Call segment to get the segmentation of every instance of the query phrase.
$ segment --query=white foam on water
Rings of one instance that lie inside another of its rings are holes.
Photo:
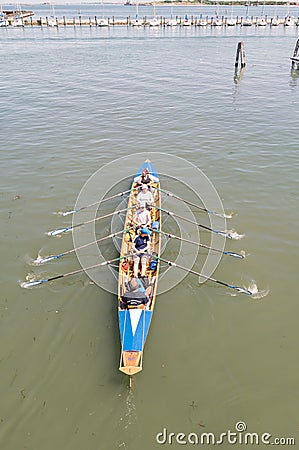
[[[19,285],[23,288],[25,288],[29,289],[37,286],[41,284],[40,281],[33,281],[25,282],[19,281]]]
[[[255,284],[254,279],[250,284],[248,288],[252,293],[251,298],[257,300],[266,297],[270,291],[269,289],[265,290],[259,290],[256,283]]]
[[[238,240],[242,239],[245,235],[246,234],[241,234],[237,233],[233,228],[232,230],[228,230],[227,233],[228,234],[230,235],[232,239],[237,240]]]
[[[19,281],[19,285],[23,288],[25,288],[29,289],[36,286],[41,284],[40,281],[41,280],[38,280],[36,275],[32,273],[28,273],[25,279],[26,279],[26,281],[22,281],[22,280]]]
[[[42,257],[41,255],[37,255],[39,256],[33,261],[32,260],[32,265],[40,265],[46,263],[55,259],[55,256],[50,256]]]
[[[39,254],[38,254],[37,258],[34,260],[33,260],[31,264],[34,265],[39,265],[43,263],[44,258]]]
[[[258,300],[267,296],[270,291],[271,290],[259,290],[257,285],[254,280],[251,282],[250,282],[249,286],[240,286],[240,288],[244,288],[244,290],[251,292],[251,295],[247,295],[247,297],[252,299],[254,300]],[[238,295],[243,292],[236,290],[229,291],[228,294],[233,297],[234,297]],[[244,294],[246,294],[245,291]]]

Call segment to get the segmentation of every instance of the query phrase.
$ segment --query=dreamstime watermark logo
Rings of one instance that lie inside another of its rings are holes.
[[[296,442],[294,437],[275,437],[271,434],[267,432],[259,433],[247,431],[247,424],[243,421],[238,421],[235,425],[235,430],[228,430],[218,434],[211,432],[204,432],[200,433],[191,432],[187,434],[182,432],[170,432],[164,427],[162,431],[156,434],[156,442],[161,445],[196,445],[208,446],[225,444],[234,445],[280,445],[287,446],[285,445],[295,446]]]
[[[186,199],[190,196],[207,210],[220,212],[220,215],[209,215],[209,228],[217,230],[226,230],[226,222],[222,203],[216,189],[204,173],[197,167],[185,159],[168,154],[155,152],[157,153],[137,153],[114,160],[97,170],[86,182],[78,195],[75,207],[76,210],[91,204],[99,204],[94,208],[85,208],[73,215],[73,240],[75,248],[79,248],[76,252],[79,261],[83,269],[96,265],[107,260],[104,256],[100,246],[97,242],[96,223],[102,223],[97,219],[103,215],[111,214],[110,227],[106,229],[107,235],[112,234],[121,230],[121,222],[118,230],[115,218],[120,217],[120,209],[124,215],[126,211],[125,197],[119,197],[119,201],[112,211],[108,212],[108,202],[102,202],[105,198],[109,197],[111,192],[121,192],[122,188],[117,191],[118,185],[130,187],[132,180],[141,164],[147,159],[151,160],[159,176],[162,188]],[[168,196],[162,196],[162,207],[184,217],[188,221],[182,221],[174,215],[169,215],[179,231],[181,238],[190,238],[200,243],[200,228],[192,223],[198,221],[188,204]],[[100,267],[99,269],[85,270],[90,279],[102,288],[114,294],[117,292],[117,271],[110,265]],[[175,257],[175,262],[189,269],[193,267],[198,255],[199,247],[180,240],[180,248]],[[169,268],[159,278],[159,294],[171,289],[188,274],[180,269],[175,270],[175,277],[168,275]],[[210,250],[205,257],[201,272],[207,277],[211,276],[220,262],[221,252],[212,255]],[[211,233],[210,242],[211,246],[223,250],[226,238],[215,233]],[[115,250],[119,251],[120,246],[113,240]],[[203,283],[207,278],[200,277],[198,282]],[[79,227],[83,222],[85,227]],[[164,230],[168,231],[165,223]]]

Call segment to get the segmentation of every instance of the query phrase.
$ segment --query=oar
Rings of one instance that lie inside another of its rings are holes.
[[[125,195],[131,191],[131,189],[128,190],[106,198],[103,200],[98,201],[94,203],[87,205],[77,209],[71,210],[65,212],[61,212],[59,213],[63,216],[66,216],[83,210],[93,206],[98,205],[107,201],[111,200],[115,198],[120,197]]]
[[[33,281],[25,282],[20,283],[21,287],[25,288],[29,288],[37,286],[45,283],[72,275],[87,271],[94,268],[108,265],[114,262],[119,261],[132,255],[130,254],[131,255],[126,255],[110,260],[104,261],[102,262],[89,267],[76,270],[71,272],[46,279],[37,280]]]
[[[42,258],[38,257],[34,262],[39,264],[43,264],[55,259],[58,259],[64,256],[72,253],[76,251],[89,246],[93,244],[95,244],[116,236],[120,234],[125,233],[131,229],[129,228],[122,230],[118,232],[116,232],[104,237],[78,247],[64,252],[56,255],[52,255]]]
[[[182,238],[178,236],[172,234],[157,230],[151,229],[153,232],[157,232],[161,233],[170,238],[173,238],[178,240],[196,245],[216,252],[222,253],[222,254],[238,258],[243,259],[245,258],[245,256],[241,254],[233,252],[228,251],[224,251],[217,249],[211,247],[185,238]]]
[[[60,234],[68,232],[72,230],[77,227],[79,227],[86,224],[98,221],[102,219],[110,217],[114,215],[119,214],[123,212],[128,210],[129,209],[134,208],[137,206],[133,206],[131,207],[125,208],[121,210],[114,211],[113,213],[110,213],[88,221],[77,224],[76,225],[58,229],[50,231],[47,234],[50,236],[56,236]]]
[[[203,207],[192,202],[188,200],[182,198],[173,193],[160,188],[155,188],[157,189],[163,193],[170,197],[172,197],[185,203],[189,205],[199,209],[209,214],[224,218],[230,218],[233,216],[231,215],[223,214],[208,210],[207,208]]]
[[[191,269],[186,268],[171,261],[168,261],[160,257],[156,257],[160,260],[168,264],[169,266],[176,267],[185,271],[202,277],[206,279],[227,287],[231,289],[233,289],[241,293],[247,294],[248,295],[252,295],[253,293],[251,291],[239,286],[231,285],[227,283],[220,281],[202,274]]]
[[[230,239],[233,239],[232,235],[229,233],[223,231],[215,230],[211,228],[186,218],[170,211],[165,210],[165,209],[154,206],[153,207],[171,216],[176,217],[185,221],[193,224],[201,228],[205,229],[209,231],[220,235]]]

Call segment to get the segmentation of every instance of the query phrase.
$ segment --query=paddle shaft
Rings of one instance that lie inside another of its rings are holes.
[[[128,231],[129,229],[130,228],[126,229],[116,232],[104,237],[78,247],[64,252],[59,254],[60,255],[53,255],[53,257],[61,257],[76,251],[89,246],[93,244],[99,243],[110,238],[112,238],[122,233],[124,233]]]
[[[189,269],[174,262],[168,261],[160,257],[156,257],[160,260],[168,264],[169,266],[176,267],[185,271],[189,273],[191,273],[204,278],[208,280],[229,288],[237,290],[240,292],[245,293],[252,296],[252,292],[241,287],[237,286],[229,285],[230,284],[224,282],[205,275],[191,269]]]
[[[227,255],[240,258],[240,259],[244,259],[244,256],[240,254],[234,252],[224,251],[217,249],[211,247],[194,241],[184,238],[168,233],[161,231],[150,229],[155,232],[159,232],[170,238],[172,238],[185,242],[204,248]]]
[[[48,232],[48,235],[53,236],[67,232],[73,230],[73,229],[81,226],[84,225],[98,221],[102,219],[110,217],[114,215],[119,214],[128,210],[128,209],[135,208],[135,206],[130,206],[132,207],[123,208],[125,209],[115,211],[111,213],[107,214],[103,216],[98,217],[82,223],[67,227],[63,228],[61,228]]]
[[[154,207],[171,216],[176,217],[185,221],[189,223],[191,223],[201,228],[208,230],[208,231],[216,233],[226,237],[231,238],[231,237],[229,234],[222,231],[214,230],[209,227],[198,223],[190,219],[184,217],[178,214],[174,213],[170,211],[164,210],[163,208],[155,207],[154,205]]]
[[[75,271],[70,272],[65,274],[57,275],[59,276],[52,277],[46,280],[42,280],[43,282],[47,282],[55,280],[66,277],[72,275],[79,274],[77,273],[85,272],[89,270],[94,268],[103,266],[108,265],[114,262],[119,261],[131,255],[125,255],[111,260],[104,261],[101,263],[96,264],[92,266],[90,266],[86,268],[79,269]]]
[[[125,208],[121,210],[114,211],[113,213],[110,213],[88,221],[77,224],[69,228],[70,229],[71,229],[84,225],[94,222],[95,222],[102,219],[110,217],[114,215],[119,214],[126,211],[132,207],[128,207],[130,208]]]
[[[93,206],[102,204],[103,203],[107,201],[111,200],[115,198],[120,197],[125,195],[131,191],[131,189],[114,195],[88,205],[82,207],[75,210],[68,211],[64,213],[63,214],[63,215],[67,215],[73,213],[75,213]]]
[[[164,190],[160,188],[156,188],[158,189],[163,193],[170,197],[172,197],[185,203],[189,205],[197,208],[203,211],[209,213],[207,214],[212,214],[221,217],[225,217],[225,215],[211,211],[206,208],[196,204],[188,200],[182,198],[171,192]]]

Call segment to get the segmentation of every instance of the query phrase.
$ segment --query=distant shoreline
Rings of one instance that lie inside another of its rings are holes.
[[[176,6],[197,5],[206,6],[217,5],[220,3],[221,6],[230,6],[234,5],[243,6],[259,6],[257,5],[276,6],[274,5],[281,6],[288,5],[291,7],[299,7],[298,2],[294,1],[290,2],[286,0],[276,1],[271,0],[267,1],[259,0],[255,1],[243,0],[221,1],[223,0],[202,0],[162,0],[155,2],[152,0],[142,0],[138,2],[139,6],[146,6],[155,4],[160,6],[172,4]],[[87,1],[77,2],[59,1],[59,0],[55,2],[55,5],[69,6],[76,5],[98,5],[99,3],[95,1]],[[117,1],[104,1],[104,4],[109,5],[113,5],[136,6],[136,0],[130,1],[129,2],[116,0]],[[50,2],[45,2],[33,3],[27,2],[22,4],[22,6],[43,6],[50,5]],[[15,3],[11,2],[3,2],[1,6],[11,6]]]

